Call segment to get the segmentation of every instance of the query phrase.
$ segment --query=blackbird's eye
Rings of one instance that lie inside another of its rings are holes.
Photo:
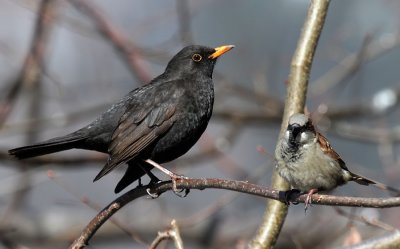
[[[195,54],[192,56],[192,60],[196,62],[200,62],[202,60],[202,56],[199,54]]]

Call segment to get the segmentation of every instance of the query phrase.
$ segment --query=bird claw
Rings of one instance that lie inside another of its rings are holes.
[[[159,197],[161,195],[157,193],[151,193],[150,190],[151,192],[151,187],[157,184],[158,183],[162,182],[162,181],[158,179],[158,178],[153,175],[155,177],[151,177],[150,181],[147,186],[146,191],[150,198],[155,199]]]
[[[159,194],[157,193],[151,193],[150,191],[151,189],[150,188],[146,188],[146,191],[148,195],[151,199],[155,199],[159,197]]]
[[[171,178],[173,186],[172,189],[175,194],[180,197],[186,197],[187,195],[190,191],[187,189],[178,190],[177,186],[176,185],[176,181],[180,179],[189,179],[188,177],[181,175],[179,175],[171,171],[170,171],[163,167],[159,164],[150,159],[148,159],[144,161],[149,164],[158,169],[169,176]],[[185,193],[184,195],[180,195],[179,193],[183,192],[181,191],[185,191]],[[150,177],[152,176],[149,173]],[[155,175],[154,177],[156,178]]]
[[[307,196],[305,200],[305,214],[308,208],[308,206],[311,206],[312,202],[312,195],[318,192],[318,190],[316,189],[311,189],[307,194]]]
[[[186,197],[189,194],[190,190],[191,189],[178,189],[177,186],[176,181],[180,179],[189,179],[188,177],[181,175],[176,174],[173,176],[171,176],[172,184],[172,189],[175,195],[176,195],[182,198]],[[179,194],[182,193],[184,190],[184,194],[183,195]]]

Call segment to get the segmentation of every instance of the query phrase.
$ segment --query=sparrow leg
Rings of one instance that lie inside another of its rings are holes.
[[[146,159],[145,162],[160,170],[171,178],[173,186],[173,191],[177,196],[182,197],[182,198],[187,196],[187,194],[191,191],[188,189],[181,189],[179,190],[176,185],[176,180],[183,179],[189,179],[189,178],[182,175],[180,175],[176,174],[171,171],[168,170],[157,163],[150,159]],[[184,195],[180,195],[179,193],[183,192],[181,191],[185,191]],[[156,178],[154,175],[153,176]]]
[[[311,196],[319,191],[317,190],[319,189],[311,189],[307,194],[307,196],[305,202],[305,213],[307,210],[308,206],[312,204]]]

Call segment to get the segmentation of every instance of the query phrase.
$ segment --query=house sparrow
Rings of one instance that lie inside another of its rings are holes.
[[[311,202],[311,195],[319,191],[329,191],[350,181],[354,181],[362,185],[377,184],[378,187],[393,191],[397,190],[385,185],[356,174],[349,171],[345,163],[330,145],[327,139],[316,130],[312,123],[311,119],[304,114],[296,113],[289,118],[287,130],[284,135],[280,140],[275,152],[277,162],[276,168],[281,177],[285,179],[292,187],[299,190],[303,193],[309,192],[305,202],[306,208]]]

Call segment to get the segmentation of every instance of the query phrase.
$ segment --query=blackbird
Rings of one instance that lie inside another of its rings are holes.
[[[43,155],[76,148],[80,149],[93,150],[109,154],[109,158],[103,168],[94,179],[95,182],[123,163],[128,163],[126,172],[115,188],[115,193],[119,193],[123,189],[147,173],[153,182],[156,178],[150,171],[154,167],[145,161],[149,159],[159,163],[164,163],[175,159],[186,153],[197,141],[205,130],[212,114],[214,95],[212,76],[217,58],[232,49],[234,45],[226,45],[215,48],[193,45],[184,48],[170,60],[164,72],[145,85],[135,89],[113,105],[90,124],[70,134],[35,144],[9,150],[9,154],[21,159]]]

